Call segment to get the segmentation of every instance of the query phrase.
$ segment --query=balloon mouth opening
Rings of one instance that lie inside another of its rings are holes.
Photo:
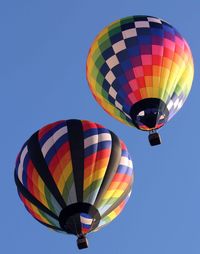
[[[166,105],[161,99],[153,98],[149,98],[141,100],[140,101],[136,103],[131,107],[130,114],[133,123],[135,127],[141,130],[148,131],[158,129],[162,127],[167,121],[168,120],[169,112]]]
[[[59,218],[59,222],[60,226],[63,230],[69,234],[72,234],[81,237],[85,235],[96,228],[99,224],[101,217],[98,210],[92,205],[87,203],[79,202],[78,202],[65,207],[60,213]]]

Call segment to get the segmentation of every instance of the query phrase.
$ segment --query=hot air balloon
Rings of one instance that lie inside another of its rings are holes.
[[[123,123],[137,128],[144,131],[150,131],[149,140],[151,145],[156,145],[161,143],[160,135],[155,131],[160,128],[174,116],[183,105],[188,95],[191,88],[194,72],[192,55],[189,47],[186,41],[175,28],[161,19],[150,16],[131,16],[119,20],[112,23],[101,31],[96,38],[93,43],[88,54],[86,72],[89,85],[93,95],[98,103],[102,106],[105,111],[115,118]]]
[[[88,233],[98,230],[112,221],[123,209],[130,195],[133,178],[133,171],[131,158],[124,143],[112,132],[99,124],[84,120],[62,120],[45,126],[33,134],[26,142],[23,146],[16,160],[15,175],[15,180],[20,198],[28,211],[34,218],[42,224],[56,231],[76,235],[78,248],[87,248],[88,244],[86,237]]]

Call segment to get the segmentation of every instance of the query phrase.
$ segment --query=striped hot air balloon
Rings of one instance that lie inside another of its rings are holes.
[[[87,60],[87,78],[92,94],[105,111],[118,120],[125,124],[136,127],[141,130],[153,132],[149,137],[152,145],[160,143],[159,136],[155,131],[161,127],[175,115],[185,102],[191,88],[194,72],[192,55],[189,47],[186,41],[179,33],[176,29],[166,22],[158,18],[150,16],[131,16],[115,21],[101,31],[94,41],[90,49]]]
[[[16,160],[15,175],[15,180],[19,195],[29,213],[37,220],[44,225],[57,231],[61,231],[78,236],[77,244],[79,248],[83,248],[87,247],[87,240],[85,235],[92,231],[96,231],[110,222],[121,212],[127,201],[130,195],[133,178],[133,171],[131,158],[124,143],[112,132],[99,124],[83,120],[63,120],[45,126],[32,135],[23,146]]]

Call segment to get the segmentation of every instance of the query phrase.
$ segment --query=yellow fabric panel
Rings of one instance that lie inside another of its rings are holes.
[[[106,216],[108,217],[110,221],[114,220],[117,216],[116,212],[114,211],[113,211],[108,215]]]
[[[154,83],[153,88],[153,97],[155,98],[159,97],[159,88],[158,84],[159,82],[159,78],[155,77],[153,77],[153,85]],[[155,84],[154,82],[155,79]]]
[[[46,198],[44,191],[44,187],[45,188],[43,180],[42,181],[41,177],[38,177],[38,181],[37,184],[38,188],[40,191],[40,200],[44,206],[47,206],[45,207],[49,208]]]
[[[63,167],[63,172],[60,176],[60,178],[57,184],[60,192],[63,193],[66,182],[69,177],[72,173],[72,162],[70,159],[69,161],[66,165],[64,169]]]
[[[103,179],[107,168],[107,166],[106,166],[102,167],[102,168],[97,170],[95,166],[95,172],[94,170],[92,177],[93,175],[93,182],[100,179]]]
[[[145,82],[146,87],[152,87],[153,85],[152,80],[152,76],[144,76]]]
[[[140,93],[142,97],[143,98],[147,98],[148,96],[146,89],[147,88],[142,88],[140,89]]]
[[[162,69],[162,67],[160,66],[153,65],[153,78],[156,77],[158,77],[158,80],[160,80],[160,76]]]
[[[160,79],[160,88],[164,88],[166,86],[169,74],[170,74],[170,70],[168,68],[162,67],[162,69]]]
[[[153,95],[153,87],[146,87],[146,90],[148,97],[152,97]]]
[[[163,57],[162,62],[162,66],[165,68],[170,69],[172,64],[172,60],[168,59],[170,58]]]
[[[103,179],[104,176],[107,168],[108,162],[108,158],[106,158],[106,159],[98,161],[94,166],[95,166],[91,175],[85,179],[84,180],[84,190],[86,190],[90,185],[91,184],[95,181],[101,179]],[[99,169],[99,166],[103,167]],[[101,165],[102,164],[104,165]]]
[[[110,190],[106,192],[103,198],[104,199],[109,199],[110,197],[114,198],[118,198],[123,194],[124,190]]]
[[[36,218],[43,222],[47,224],[49,224],[49,222],[45,217],[41,215],[37,207],[32,204],[33,203],[28,202],[28,206],[30,209],[31,210],[34,212],[37,217]]]
[[[124,190],[128,187],[129,184],[126,182],[112,182],[108,190],[108,191],[111,190],[115,190],[119,188],[119,189]],[[120,189],[119,187],[120,184]]]
[[[90,72],[91,74],[91,71],[94,67],[94,62],[92,56],[91,58],[91,53],[89,53],[88,58],[88,66],[89,66],[91,67],[87,70],[90,70],[89,74]],[[91,77],[91,75],[90,75],[86,78],[90,79]]]

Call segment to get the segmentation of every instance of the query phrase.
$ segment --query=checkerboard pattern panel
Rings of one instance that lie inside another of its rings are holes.
[[[105,111],[122,122],[129,125],[133,125],[129,114],[132,105],[141,100],[147,98],[157,98],[161,99],[166,103],[170,112],[169,119],[180,109],[189,93],[191,87],[193,76],[193,62],[191,52],[187,43],[183,37],[171,25],[160,19],[149,16],[131,16],[117,21],[106,27],[96,38],[89,52],[87,62],[87,79],[92,92],[95,98]]]

